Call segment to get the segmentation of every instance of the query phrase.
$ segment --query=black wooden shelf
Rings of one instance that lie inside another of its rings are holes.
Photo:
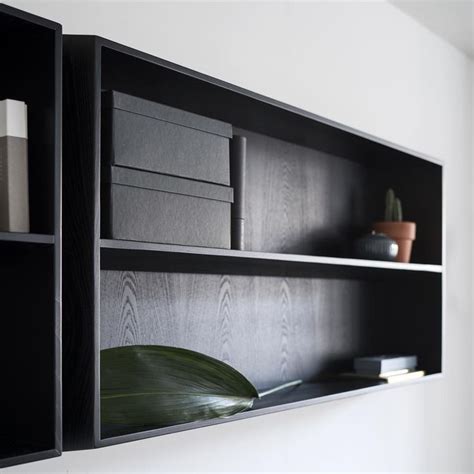
[[[263,271],[262,265],[286,265],[303,266],[331,270],[336,274],[343,272],[347,275],[349,271],[353,275],[361,275],[372,270],[381,271],[442,273],[443,269],[442,265],[405,263],[319,256],[315,256],[249,251],[234,250],[162,244],[120,240],[100,239],[102,269],[133,269],[162,271],[167,261],[171,264],[165,270],[185,271],[187,264],[192,265],[193,271],[200,270],[207,273],[225,270],[225,266],[240,264],[239,271],[245,264],[250,269]],[[229,267],[227,271],[236,272],[235,268]],[[198,268],[199,263],[204,264]]]
[[[390,389],[400,388],[408,385],[424,383],[440,379],[443,374],[430,374],[420,378],[410,381],[393,384],[365,381],[330,381],[311,383],[305,383],[298,387],[283,392],[270,395],[260,400],[256,400],[252,409],[240,413],[227,418],[220,418],[197,422],[187,423],[173,426],[122,434],[111,431],[103,430],[101,439],[97,446],[106,446],[174,433],[207,426],[211,426],[297,408],[302,408],[358,395],[371,394]]]
[[[443,165],[434,159],[301,110],[97,36],[64,36],[65,185],[68,195],[64,218],[65,245],[64,286],[69,296],[64,308],[64,330],[69,347],[64,359],[64,443],[67,450],[92,448],[205,426],[430,380],[442,373],[444,254]],[[245,251],[126,241],[108,239],[107,226],[101,227],[101,218],[107,210],[107,198],[101,194],[105,157],[101,155],[102,120],[101,113],[103,90],[113,90],[232,124],[234,134],[247,136]],[[232,417],[119,435],[100,423],[100,350],[127,344],[162,344],[195,350],[228,362],[259,387],[272,386],[294,378],[312,382],[329,373],[347,372],[355,356],[382,353],[418,354],[419,367],[429,375],[421,379],[397,385],[378,385],[354,381],[308,383],[293,391],[256,402],[254,409]],[[411,264],[340,258],[350,254],[354,239],[367,231],[381,214],[386,188],[394,187],[403,201],[405,214],[417,223],[417,236]]]
[[[55,239],[54,235],[24,233],[4,232],[0,232],[0,242],[7,242],[28,243],[33,244],[52,245],[55,243]]]
[[[436,159],[377,138],[319,116],[113,42],[93,36],[62,36],[61,25],[0,4],[0,48],[6,73],[0,76],[0,98],[23,100],[28,104],[28,131],[30,234],[0,232],[0,278],[5,314],[2,330],[7,336],[1,348],[4,378],[13,382],[1,401],[7,409],[0,425],[0,468],[53,457],[65,450],[94,448],[212,425],[433,380],[442,376],[443,360],[444,235],[443,164]],[[113,90],[232,124],[234,133],[247,137],[245,251],[112,240],[101,226],[107,199],[101,194],[102,172],[105,158],[101,156],[102,122],[102,94],[103,90]],[[257,400],[251,410],[229,417],[136,432],[112,431],[102,423],[100,401],[100,350],[127,344],[162,344],[196,350],[228,362],[259,387],[270,387],[295,378],[306,381],[302,386]],[[403,201],[405,213],[418,224],[412,264],[349,259],[354,239],[367,231],[381,213],[384,191],[393,186]],[[378,353],[418,354],[419,367],[428,375],[420,379],[392,385],[358,380],[331,380],[323,377],[351,370],[353,357]],[[62,150],[64,154],[64,188],[68,196],[62,210]],[[62,284],[67,295],[62,313]],[[63,262],[62,216],[64,220],[64,267]],[[67,345],[62,353],[63,334]]]
[[[61,25],[0,3],[0,49],[2,61],[2,71],[0,79],[0,100],[11,99],[22,101],[27,104],[28,126],[28,171],[30,233],[0,232],[0,250],[2,262],[0,269],[0,284],[2,300],[2,332],[4,336],[0,350],[5,387],[1,396],[3,410],[0,425],[0,468],[57,456],[62,452],[61,327],[61,165],[62,101],[62,30]]]

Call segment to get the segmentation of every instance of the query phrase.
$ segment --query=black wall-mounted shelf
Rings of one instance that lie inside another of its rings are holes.
[[[440,162],[301,110],[98,37],[65,35],[65,242],[64,286],[68,296],[64,314],[65,353],[64,364],[64,440],[66,449],[85,449],[124,442],[385,389],[392,386],[328,380],[328,375],[349,369],[353,356],[374,353],[416,353],[429,381],[442,373],[443,270],[443,168]],[[247,136],[246,251],[215,249],[112,240],[101,234],[101,117],[101,90],[114,90],[231,123],[235,132]],[[257,403],[254,409],[231,418],[114,435],[100,421],[100,349],[128,344],[166,344],[197,350],[231,363],[261,389],[296,377],[307,383],[289,393]],[[404,202],[406,216],[417,222],[418,235],[410,265],[350,259],[352,240],[381,215],[386,187],[394,187]]]
[[[0,398],[3,409],[0,427],[0,468],[61,455],[62,446],[61,391],[61,134],[62,96],[62,29],[58,24],[4,5],[0,3],[0,45],[2,68],[0,76],[0,101],[6,98],[24,101],[28,107],[28,155],[31,234],[0,232],[0,243],[2,307],[2,342],[0,352],[2,363],[3,382]]]

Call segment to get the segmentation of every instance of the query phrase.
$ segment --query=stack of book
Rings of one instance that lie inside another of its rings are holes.
[[[422,370],[417,370],[417,356],[413,355],[380,355],[376,356],[354,358],[354,372],[343,374],[345,376],[361,379],[372,380],[377,380],[382,382],[391,383],[401,382],[423,377],[426,373]]]

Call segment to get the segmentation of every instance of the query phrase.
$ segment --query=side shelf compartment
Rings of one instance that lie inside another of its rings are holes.
[[[13,465],[59,456],[62,450],[61,335],[61,156],[62,76],[62,27],[58,24],[1,4],[0,9],[0,48],[2,60],[2,71],[0,75],[0,100],[9,99],[25,102],[27,109],[27,136],[29,215],[29,233],[0,232],[0,291],[2,302],[2,341],[0,352],[4,377],[0,398],[3,409],[0,425],[0,468]]]

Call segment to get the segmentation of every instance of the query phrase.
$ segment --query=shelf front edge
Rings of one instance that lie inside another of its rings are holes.
[[[130,253],[164,254],[194,257],[211,257],[221,259],[232,259],[251,262],[263,261],[289,264],[293,263],[297,264],[320,265],[373,269],[438,273],[443,273],[443,265],[392,262],[347,258],[290,254],[232,250],[213,248],[195,247],[154,243],[101,239],[101,249],[108,251],[126,252]]]
[[[98,440],[96,448],[103,447],[165,435],[198,428],[216,425],[255,417],[319,404],[358,396],[371,394],[390,389],[406,387],[408,386],[443,379],[443,373],[437,373],[435,374],[430,374],[418,379],[394,384],[379,384],[314,398],[310,398],[305,400],[246,411],[227,418],[219,418],[208,420],[189,423],[151,430],[122,435]]]

